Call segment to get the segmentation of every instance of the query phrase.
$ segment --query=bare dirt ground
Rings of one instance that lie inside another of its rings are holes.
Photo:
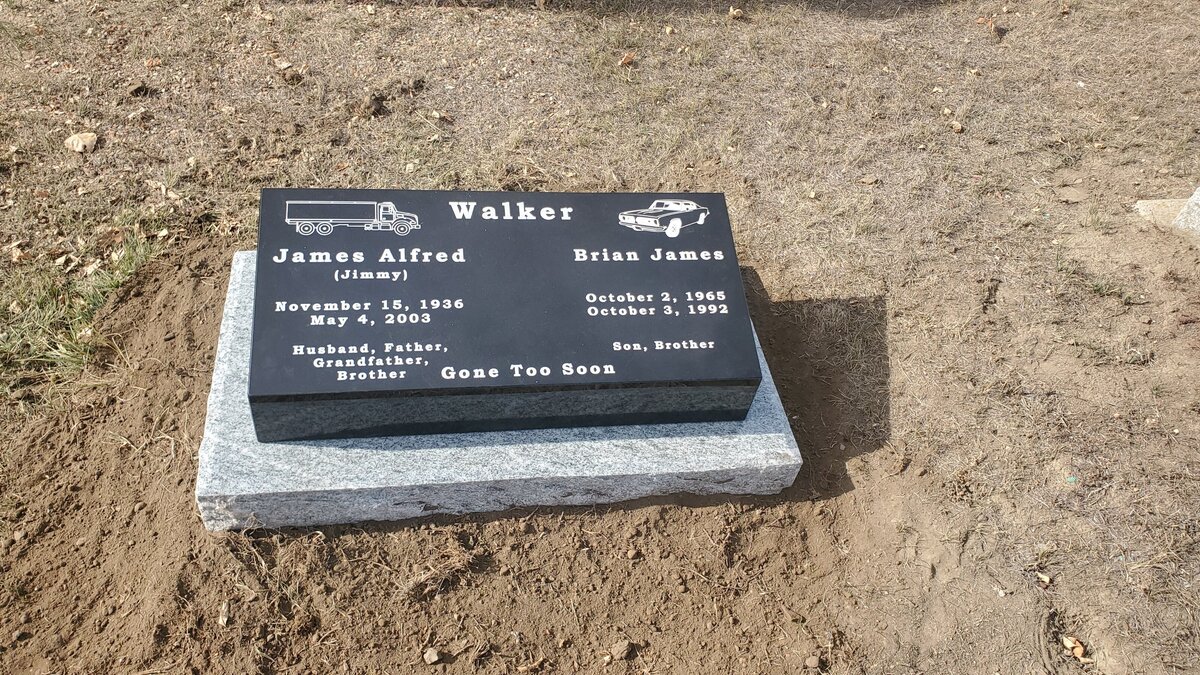
[[[1200,253],[1195,242],[1131,214],[1134,199],[1187,196],[1200,181],[1200,39],[1195,1],[749,2],[735,20],[725,4],[697,2],[436,6],[320,2],[6,0],[0,7],[0,366],[4,429],[0,476],[0,672],[222,672],[1177,673],[1200,671]],[[201,529],[191,491],[230,254],[254,246],[257,189],[270,186],[608,190],[706,190],[727,192],[755,319],[807,462],[794,486],[779,497],[711,500],[682,497],[586,509],[550,509],[392,524],[212,536]],[[92,153],[73,153],[63,140],[85,130],[99,135]]]

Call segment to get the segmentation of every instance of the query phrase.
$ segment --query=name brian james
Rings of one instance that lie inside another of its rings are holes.
[[[611,250],[607,248],[592,250],[577,248],[573,250],[573,262],[636,262],[641,261],[641,254],[635,250]],[[651,261],[718,261],[726,259],[722,250],[692,250],[674,251],[655,248],[647,258]]]

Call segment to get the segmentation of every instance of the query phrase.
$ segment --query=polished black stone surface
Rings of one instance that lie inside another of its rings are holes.
[[[547,427],[732,420],[745,416],[761,376],[724,198],[721,194],[610,194],[277,189],[262,192],[249,393],[256,431],[261,441]]]

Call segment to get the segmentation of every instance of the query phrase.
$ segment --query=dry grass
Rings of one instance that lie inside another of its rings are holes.
[[[111,294],[131,277],[141,265],[161,250],[163,238],[145,230],[155,224],[118,216],[115,224],[105,232],[106,247],[97,246],[78,236],[72,241],[67,238],[50,255],[42,254],[32,263],[24,266],[22,274],[5,276],[0,287],[0,303],[7,307],[8,319],[0,333],[0,371],[5,389],[11,394],[18,387],[76,378],[84,368],[95,350],[106,339],[93,331],[92,319]],[[27,241],[18,247],[24,252],[31,248],[35,250],[44,242],[31,243]]]
[[[422,565],[422,569],[404,584],[405,594],[417,600],[426,600],[450,588],[460,577],[468,572],[478,559],[477,554],[467,549],[459,538],[452,535],[447,535],[445,543],[430,559]]]

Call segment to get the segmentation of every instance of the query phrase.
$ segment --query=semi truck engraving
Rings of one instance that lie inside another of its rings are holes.
[[[398,210],[392,202],[356,201],[287,201],[285,212],[285,221],[295,227],[297,233],[306,236],[313,234],[330,235],[336,227],[350,227],[394,232],[398,235],[403,236],[420,227],[418,215]]]

